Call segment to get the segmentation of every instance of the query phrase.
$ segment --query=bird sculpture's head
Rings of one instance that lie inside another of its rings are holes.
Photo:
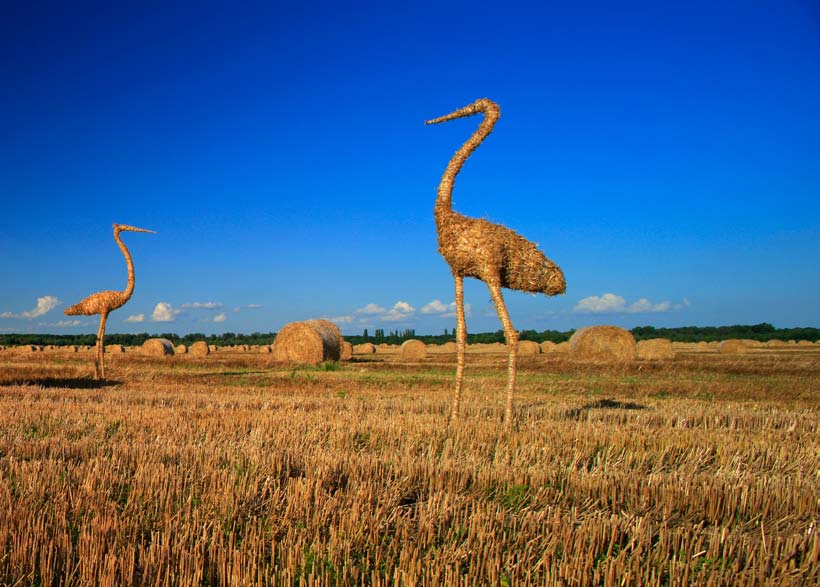
[[[151,230],[145,229],[140,228],[128,225],[118,224],[113,224],[114,231],[115,235],[122,231],[126,231],[141,232],[147,233],[156,234],[156,232]]]
[[[547,273],[546,278],[546,284],[544,289],[544,293],[549,296],[560,294],[563,295],[566,293],[566,282],[562,271],[559,267],[554,266],[553,270]]]
[[[548,296],[552,296],[566,293],[566,285],[564,276],[562,270],[558,266],[547,259],[543,259],[540,267],[532,272],[530,278],[537,286],[530,291],[542,293]]]

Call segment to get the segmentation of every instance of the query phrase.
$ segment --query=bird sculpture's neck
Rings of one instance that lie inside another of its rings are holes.
[[[489,99],[484,98],[442,117],[427,121],[427,124],[435,124],[484,112],[484,118],[479,127],[456,152],[450,161],[443,175],[438,188],[438,194],[435,206],[435,215],[437,224],[441,223],[445,218],[453,213],[452,206],[452,193],[456,177],[467,159],[493,130],[494,125],[500,116],[500,107]]]
[[[133,262],[130,253],[122,241],[119,235],[119,231],[115,230],[114,237],[125,258],[128,272],[128,281],[126,290],[124,290],[123,294],[126,300],[131,298],[135,285],[135,275]]]

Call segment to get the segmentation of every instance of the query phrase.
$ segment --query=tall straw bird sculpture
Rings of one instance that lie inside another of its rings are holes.
[[[126,225],[114,224],[113,229],[114,238],[123,254],[127,263],[128,279],[127,288],[123,291],[104,291],[95,293],[63,311],[67,315],[100,315],[100,324],[97,337],[95,365],[95,379],[104,379],[105,375],[104,362],[104,345],[105,327],[108,315],[112,311],[121,307],[131,298],[135,285],[135,276],[133,262],[130,253],[120,238],[120,232],[127,231],[150,233],[155,234],[154,231]]]
[[[544,293],[549,296],[565,293],[566,286],[562,270],[539,250],[537,246],[506,227],[480,219],[470,218],[456,212],[452,209],[452,193],[455,179],[467,159],[491,132],[500,115],[500,108],[496,103],[484,98],[444,116],[427,121],[426,124],[435,124],[480,113],[485,115],[479,127],[456,152],[448,164],[439,184],[434,212],[438,236],[439,251],[450,266],[455,281],[457,330],[457,360],[456,383],[450,419],[451,423],[458,419],[463,381],[466,344],[466,327],[463,298],[463,277],[472,277],[482,280],[487,286],[504,329],[508,350],[508,374],[505,421],[508,428],[512,420],[512,404],[515,384],[518,334],[512,326],[501,291],[501,287],[533,293]]]

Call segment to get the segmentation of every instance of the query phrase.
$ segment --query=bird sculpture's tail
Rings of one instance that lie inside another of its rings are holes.
[[[441,214],[452,210],[452,192],[456,176],[463,166],[466,160],[492,131],[494,125],[500,116],[500,109],[497,104],[486,98],[482,98],[471,104],[446,115],[426,121],[426,124],[436,124],[463,117],[471,116],[480,112],[484,113],[484,119],[477,130],[470,137],[456,152],[450,161],[442,177],[438,190],[438,195],[435,208],[437,217]]]

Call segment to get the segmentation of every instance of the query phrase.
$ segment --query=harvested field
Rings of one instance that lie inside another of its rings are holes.
[[[469,354],[459,428],[446,428],[454,370],[453,354],[432,354],[411,364],[398,353],[357,356],[349,363],[327,363],[313,367],[271,366],[260,353],[217,353],[205,361],[124,353],[109,366],[109,382],[94,382],[86,358],[69,352],[0,354],[0,533],[5,549],[0,561],[0,584],[35,585],[760,585],[815,585],[820,583],[820,505],[816,486],[820,461],[820,348],[793,345],[783,349],[760,348],[743,355],[679,351],[672,360],[614,365],[579,364],[560,352],[521,357],[513,429],[506,433],[501,420],[506,372],[506,350]]]

